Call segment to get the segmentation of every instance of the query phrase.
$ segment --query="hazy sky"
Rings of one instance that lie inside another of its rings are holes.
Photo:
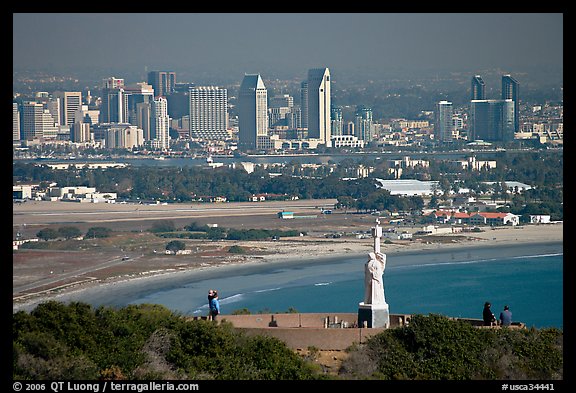
[[[62,68],[91,66],[110,68],[162,69],[227,70],[235,68],[247,73],[273,69],[303,76],[308,68],[323,66],[346,70],[357,68],[390,69],[409,67],[415,69],[480,69],[491,67],[510,69],[527,66],[547,66],[560,67],[563,61],[563,13],[478,14],[474,13],[371,13],[185,13],[181,14],[111,13],[13,13],[13,67],[39,67],[44,64]]]

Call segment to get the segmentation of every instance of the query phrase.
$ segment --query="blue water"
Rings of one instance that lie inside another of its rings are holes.
[[[491,302],[493,311],[497,316],[505,304],[509,305],[515,320],[537,328],[552,327],[563,329],[563,254],[562,243],[548,243],[537,245],[518,245],[490,248],[439,249],[420,252],[389,253],[384,278],[385,297],[392,314],[440,314],[453,317],[480,318],[485,300]],[[219,289],[222,313],[227,314],[245,307],[252,312],[286,312],[290,307],[300,312],[357,312],[359,302],[363,300],[364,276],[364,264],[368,258],[361,256],[340,256],[335,258],[251,266],[246,265],[186,273],[169,277],[130,282],[110,287],[89,289],[62,300],[84,301],[94,305],[124,306],[130,304],[152,303],[160,304],[185,315],[207,315],[207,292],[209,288]]]
[[[457,317],[481,318],[484,301],[490,301],[497,318],[504,305],[509,305],[515,321],[523,321],[527,326],[563,328],[563,302],[562,271],[563,255],[519,257],[500,260],[463,262],[388,268],[384,276],[385,297],[392,313],[434,313]],[[349,273],[342,277],[327,276],[318,278],[317,282],[297,283],[283,287],[262,286],[253,290],[231,295],[222,299],[223,312],[231,312],[236,309],[247,308],[253,312],[264,311],[286,311],[290,306],[301,312],[356,312],[363,297],[364,273],[360,268],[357,273]],[[193,312],[205,314],[207,308],[203,305]]]

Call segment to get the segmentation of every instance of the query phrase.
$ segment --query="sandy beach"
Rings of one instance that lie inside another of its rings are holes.
[[[168,280],[183,274],[194,274],[200,276],[217,271],[222,274],[233,275],[236,267],[252,267],[272,266],[276,264],[295,264],[338,257],[366,255],[373,247],[373,239],[349,237],[343,238],[326,238],[317,235],[289,238],[276,241],[255,241],[233,242],[249,251],[244,254],[236,255],[223,252],[213,252],[209,255],[164,256],[153,258],[143,258],[138,265],[114,265],[110,267],[74,275],[67,280],[53,280],[43,285],[32,285],[43,281],[42,274],[51,275],[45,271],[51,268],[45,266],[42,272],[37,272],[34,277],[29,269],[27,279],[32,282],[30,290],[13,291],[13,310],[28,309],[41,302],[48,300],[54,300],[95,287],[114,286]],[[382,251],[392,257],[397,253],[426,253],[440,250],[485,247],[496,247],[510,245],[542,243],[563,242],[563,223],[528,225],[516,227],[483,228],[483,232],[445,234],[440,236],[427,236],[414,240],[395,240],[390,243],[382,241]],[[229,242],[213,242],[209,245],[215,250],[223,250],[233,244]],[[13,280],[15,290],[17,285],[26,282],[15,269]],[[18,286],[23,289],[25,285]]]

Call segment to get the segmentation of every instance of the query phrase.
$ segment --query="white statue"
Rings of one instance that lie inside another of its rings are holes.
[[[365,265],[365,289],[364,304],[386,304],[385,300],[383,284],[383,275],[386,263],[386,255],[380,252],[369,252],[369,259]]]

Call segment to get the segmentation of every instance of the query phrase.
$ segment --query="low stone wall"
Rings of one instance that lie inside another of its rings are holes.
[[[221,315],[217,318],[222,321],[225,320],[231,323],[236,327],[241,328],[349,328],[358,327],[357,324],[358,317],[357,313],[276,313],[272,314],[236,315]],[[390,314],[390,327],[395,327],[402,326],[411,316],[407,314]]]
[[[385,328],[357,328],[357,313],[280,313],[278,314],[230,315],[220,315],[217,319],[221,322],[229,322],[236,328],[240,329],[248,335],[262,335],[277,338],[285,342],[287,346],[293,349],[306,349],[311,346],[321,350],[343,350],[354,344],[364,343],[366,339],[385,330]],[[390,327],[400,327],[411,315],[390,315]]]
[[[357,326],[358,313],[280,313],[278,314],[218,315],[218,321],[231,323],[234,327],[243,331],[249,336],[260,335],[277,338],[286,343],[287,346],[293,349],[306,349],[310,347],[314,347],[320,350],[344,350],[352,345],[365,343],[368,338],[385,330],[385,328],[363,328]],[[411,314],[390,314],[390,328],[400,327],[410,320]],[[482,319],[464,319],[474,326],[483,328]],[[193,317],[192,319],[206,319],[206,317]],[[522,328],[523,323],[513,327]],[[495,326],[487,328],[501,328]]]
[[[274,337],[282,341],[291,349],[306,349],[310,347],[314,347],[320,350],[344,350],[354,344],[363,344],[368,338],[385,330],[385,328],[346,328],[342,329],[306,328],[239,328],[249,336],[258,335]]]

